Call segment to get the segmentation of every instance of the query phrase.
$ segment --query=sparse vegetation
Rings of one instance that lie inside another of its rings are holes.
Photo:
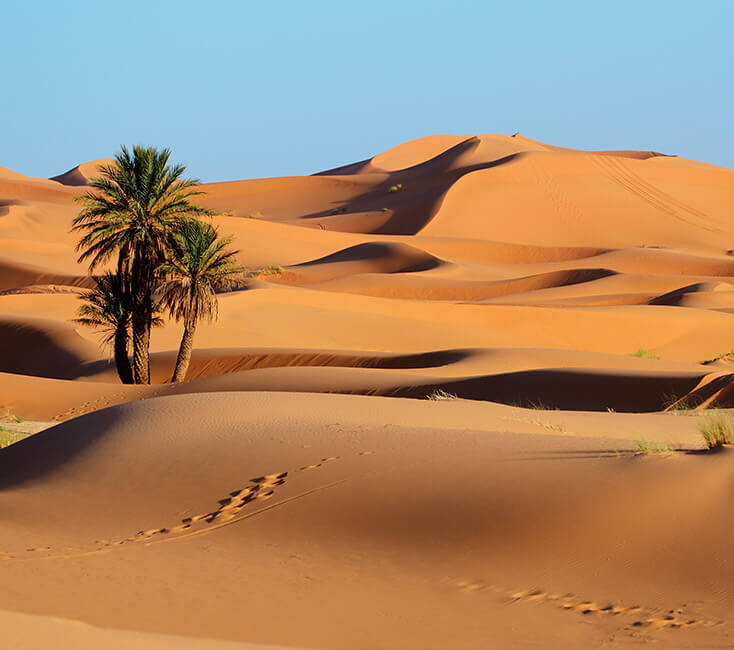
[[[400,191],[403,189],[403,185],[400,183],[393,185],[389,188],[389,192],[393,193],[396,192]]]
[[[22,432],[16,431],[11,431],[7,429],[0,427],[0,450],[22,440],[32,434],[29,433]]]
[[[436,401],[451,400],[458,399],[458,395],[447,392],[442,389],[436,389],[425,398],[432,401]]]
[[[263,217],[262,213],[259,211],[254,211],[245,215],[245,218],[258,219]]]
[[[258,269],[251,270],[247,269],[244,270],[244,278],[255,278],[263,276],[273,276],[285,273],[285,269],[279,264],[270,264],[266,266]]]
[[[639,347],[636,351],[630,353],[630,356],[642,358],[645,358],[658,360],[661,358],[658,356],[653,354],[647,350],[643,347]]]
[[[557,410],[540,400],[533,402],[529,402],[527,408],[535,410]]]
[[[715,356],[709,359],[702,361],[702,365],[706,365],[714,363],[721,360],[730,361],[734,360],[734,349],[733,351],[729,351]]]
[[[259,271],[259,275],[279,275],[284,273],[284,269],[281,265],[277,264],[270,264]]]
[[[520,408],[535,410],[546,410],[544,411],[558,410],[558,409],[547,404],[541,400],[537,400],[533,401],[517,401],[508,403],[509,406]]]
[[[708,415],[700,421],[698,427],[707,449],[714,449],[719,448],[725,445],[734,445],[734,423],[731,417],[721,412],[717,412]]]
[[[664,410],[669,411],[681,412],[684,411],[693,411],[697,405],[695,402],[694,398],[683,396],[679,396],[673,393],[664,395],[663,400],[663,404]]]
[[[347,212],[347,208],[346,206],[342,206],[337,208],[332,209],[329,213],[331,215],[336,215],[343,214]]]
[[[674,450],[666,443],[658,441],[652,441],[642,438],[635,441],[637,455],[661,454],[666,455],[674,454]]]

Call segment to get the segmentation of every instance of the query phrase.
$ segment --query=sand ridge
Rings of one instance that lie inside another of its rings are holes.
[[[722,647],[732,638],[731,449],[705,453],[698,428],[710,415],[701,407],[734,405],[731,335],[734,299],[734,170],[648,151],[578,151],[515,136],[466,134],[422,137],[358,162],[308,176],[207,183],[203,203],[220,213],[212,221],[233,238],[246,271],[229,292],[219,293],[219,322],[199,325],[187,382],[168,385],[182,329],[169,319],[151,334],[151,386],[122,386],[99,334],[74,322],[81,292],[92,284],[69,227],[100,160],[82,164],[48,180],[0,170],[0,417],[58,423],[0,451],[0,563],[4,581],[0,609],[18,647],[38,648],[64,635],[66,647],[154,647],[433,648],[540,647],[632,647],[653,641],[668,649]],[[663,453],[642,454],[646,440],[662,444]]]
[[[683,440],[679,454],[658,458],[638,458],[631,441],[583,437],[597,428],[594,418],[576,422],[578,437],[568,438],[551,429],[502,434],[522,409],[486,410],[491,405],[465,403],[485,413],[479,420],[457,404],[387,399],[376,409],[372,398],[356,396],[216,393],[159,398],[99,411],[47,430],[0,454],[3,479],[2,508],[13,508],[13,522],[2,535],[2,567],[11,580],[32,569],[46,586],[46,601],[35,605],[62,618],[74,610],[95,625],[118,628],[121,617],[135,630],[161,632],[160,620],[173,620],[164,603],[153,606],[159,622],[147,621],[128,598],[141,596],[135,565],[149,573],[145,594],[175,580],[172,605],[179,606],[206,584],[203,568],[228,597],[198,614],[178,623],[179,633],[197,634],[210,624],[231,640],[270,638],[270,642],[311,647],[390,647],[398,629],[409,630],[421,647],[438,648],[454,637],[465,612],[484,622],[461,633],[467,647],[480,647],[478,633],[486,623],[506,644],[517,638],[513,628],[522,621],[538,634],[548,625],[557,625],[549,647],[562,647],[563,642],[591,643],[613,632],[623,643],[647,634],[674,644],[714,643],[728,633],[729,591],[709,590],[710,581],[729,565],[717,550],[734,524],[728,514],[711,518],[725,500],[731,474],[731,454],[727,451],[712,457],[684,451],[695,446],[695,419],[678,416],[629,416],[662,418],[661,431],[674,422]],[[116,609],[96,609],[88,597],[103,576],[84,578],[85,589],[72,598],[54,600],[56,590],[90,566],[110,566],[118,556],[134,573],[113,575]],[[286,629],[260,605],[254,580],[269,593],[276,587],[281,606],[306,608]],[[681,567],[696,564],[686,550],[703,529],[712,546],[712,562],[683,580]],[[361,616],[379,616],[390,607],[403,619],[357,639]],[[710,500],[686,516],[696,521],[696,530],[679,530],[674,516],[701,489]],[[422,632],[416,625],[423,607],[438,599],[445,604],[440,625]],[[235,550],[245,548],[250,559],[227,578],[223,572]],[[322,605],[338,595],[343,599],[337,625]],[[35,588],[16,586],[16,598],[30,606]],[[572,499],[582,484],[594,499]],[[666,563],[649,563],[650,552],[667,555]],[[319,602],[318,609],[302,602],[304,590]],[[243,618],[233,615],[244,606],[255,615]],[[185,561],[188,577],[172,577]],[[64,507],[73,493],[76,515]],[[605,526],[589,525],[603,511]],[[358,596],[366,583],[374,597]],[[507,560],[524,558],[523,568]],[[269,574],[270,588],[258,581]],[[632,503],[639,515],[629,519]],[[113,498],[115,509],[103,507]]]

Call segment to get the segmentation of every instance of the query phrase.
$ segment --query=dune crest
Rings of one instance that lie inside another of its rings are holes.
[[[708,452],[701,431],[734,430],[728,407],[734,406],[734,170],[648,151],[579,151],[540,142],[521,135],[428,135],[362,160],[304,177],[268,178],[204,184],[202,199],[222,235],[232,235],[244,270],[218,295],[219,319],[199,324],[185,382],[170,384],[183,326],[166,315],[151,335],[150,385],[120,385],[111,348],[99,346],[104,333],[76,323],[82,292],[94,285],[71,228],[80,196],[104,159],[85,163],[47,181],[0,169],[0,448],[0,545],[2,638],[28,648],[303,648],[333,650],[484,648],[637,648],[643,642],[670,649],[724,647],[734,636],[731,484],[734,452],[729,444]]]
[[[61,174],[50,178],[50,180],[55,181],[63,185],[74,186],[83,186],[88,184],[89,179],[98,175],[98,168],[102,165],[112,164],[113,160],[108,158],[104,158],[86,162],[76,166]]]

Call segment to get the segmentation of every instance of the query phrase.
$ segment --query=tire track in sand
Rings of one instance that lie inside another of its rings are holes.
[[[713,226],[715,220],[703,212],[692,207],[664,192],[645,180],[631,169],[623,160],[613,156],[605,156],[595,155],[591,158],[606,175],[623,188],[657,209],[689,225],[698,227],[713,232],[724,232],[721,228]]]

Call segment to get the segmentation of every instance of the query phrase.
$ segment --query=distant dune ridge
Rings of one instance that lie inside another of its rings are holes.
[[[114,162],[112,159],[104,158],[80,164],[76,166],[64,173],[53,177],[49,180],[55,181],[64,185],[73,186],[83,186],[88,184],[89,179],[98,175],[98,168],[104,165],[108,165]]]
[[[213,221],[241,250],[238,260],[248,268],[231,291],[219,294],[219,322],[200,325],[186,383],[168,385],[182,328],[172,321],[152,331],[151,385],[122,385],[96,333],[73,322],[82,290],[92,285],[70,229],[80,195],[105,159],[84,163],[50,179],[31,178],[0,167],[0,413],[59,424],[0,451],[0,566],[4,571],[0,618],[17,648],[69,647],[155,648],[487,648],[513,648],[634,647],[650,641],[666,648],[724,647],[734,635],[732,448],[704,454],[698,428],[710,416],[703,406],[734,407],[734,204],[734,170],[649,151],[577,151],[514,135],[429,135],[363,160],[309,176],[205,183],[202,204],[221,213]]]

